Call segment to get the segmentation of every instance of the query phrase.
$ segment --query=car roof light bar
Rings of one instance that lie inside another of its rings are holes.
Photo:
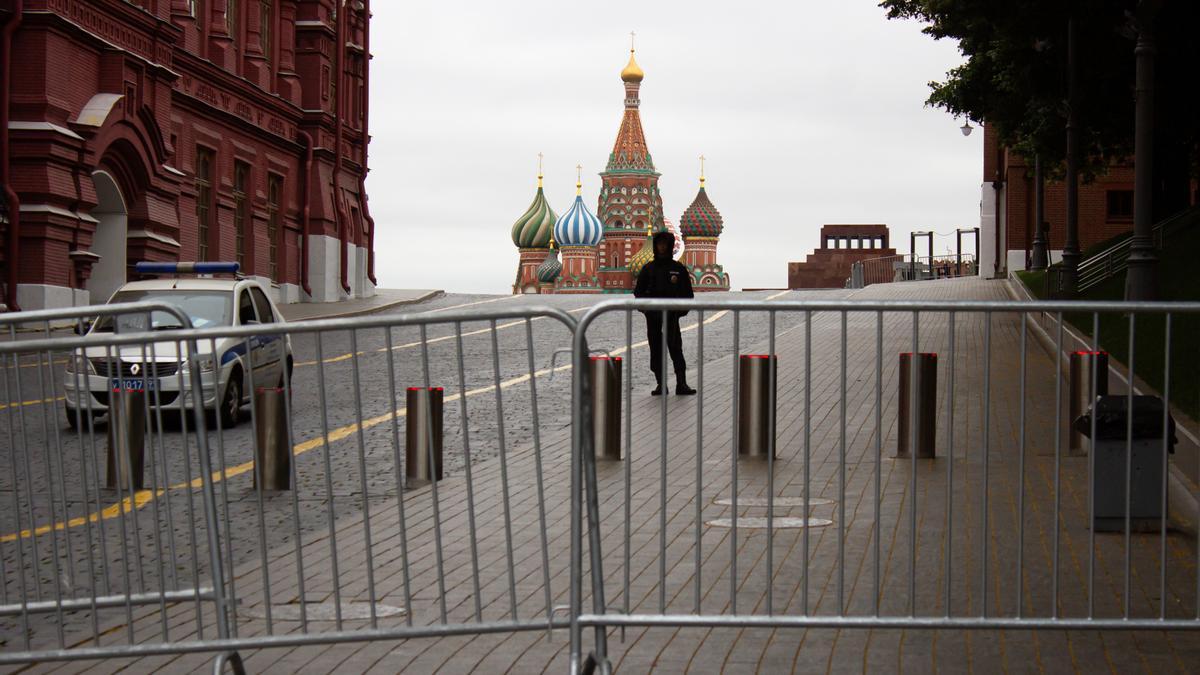
[[[143,262],[136,263],[135,271],[140,274],[237,274],[240,267],[238,262]]]

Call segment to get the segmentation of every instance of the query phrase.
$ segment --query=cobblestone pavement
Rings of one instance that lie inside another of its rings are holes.
[[[635,347],[631,461],[599,463],[598,473],[608,607],[637,613],[768,613],[815,614],[953,616],[1048,616],[1055,605],[1062,617],[1087,615],[1090,549],[1094,551],[1094,610],[1098,616],[1169,616],[1196,615],[1196,540],[1179,532],[1132,535],[1127,599],[1124,537],[1098,533],[1090,544],[1086,457],[1054,457],[1054,363],[1031,339],[1022,389],[1019,317],[978,317],[957,316],[952,357],[946,315],[922,314],[918,349],[941,354],[938,460],[895,460],[897,352],[912,350],[911,315],[815,313],[807,341],[804,315],[779,315],[778,455],[773,474],[775,496],[814,499],[810,515],[829,524],[797,529],[754,529],[746,517],[766,514],[744,500],[768,494],[765,463],[732,458],[732,316],[705,315],[702,398],[649,398],[644,349]],[[229,547],[238,587],[238,632],[243,636],[297,632],[302,624],[280,618],[302,594],[311,602],[370,600],[408,609],[402,616],[378,618],[378,627],[543,618],[568,599],[568,377],[536,376],[540,446],[533,445],[525,325],[497,330],[504,410],[496,417],[490,331],[463,337],[467,364],[468,416],[473,470],[468,484],[456,400],[446,407],[448,477],[436,487],[411,488],[396,500],[391,423],[378,422],[362,435],[364,474],[353,431],[329,443],[334,521],[328,524],[323,445],[299,456],[300,484],[293,493],[265,498],[259,526],[257,497],[245,475],[227,479],[233,528]],[[1200,651],[1195,633],[633,628],[609,631],[609,656],[619,671],[717,671],[1190,671]],[[566,668],[567,631],[556,630],[268,650],[246,653],[251,672],[556,671]],[[356,422],[352,373],[358,363],[365,420],[376,419],[390,410],[383,336],[330,336],[320,344],[330,429]],[[211,635],[211,613],[190,603],[134,610],[133,622],[107,612],[93,630],[90,615],[70,618],[65,641],[152,642],[192,635],[199,616]],[[855,298],[1004,298],[998,282],[962,281],[872,286]],[[211,668],[211,656],[194,655],[125,662],[65,664],[63,670],[197,671]],[[297,439],[319,438],[323,428],[314,391],[297,388]],[[452,339],[430,345],[431,380],[458,392]],[[536,371],[549,366],[549,351],[566,346],[566,332],[542,320],[532,324]],[[766,317],[745,315],[739,320],[740,352],[765,352]],[[594,347],[619,350],[626,340],[623,316],[597,322],[589,338]],[[395,350],[397,383],[420,381],[420,354]],[[738,485],[738,535],[709,523],[735,514],[723,503]],[[227,466],[246,461],[249,450],[227,439]],[[595,299],[538,297],[570,311]],[[37,644],[54,643],[53,620],[35,627]],[[317,361],[317,345],[297,343],[297,361]],[[1166,597],[1159,592],[1160,545],[1166,545]],[[777,507],[775,516],[803,516],[803,506]],[[665,455],[659,449],[664,402],[668,429]],[[685,352],[695,355],[694,328],[685,335]],[[440,306],[487,300],[449,296]],[[420,340],[397,331],[392,347]],[[332,630],[334,623],[313,620],[308,631]],[[344,629],[367,629],[370,622],[347,619]],[[955,369],[953,397],[947,390],[950,363]],[[635,321],[630,342],[640,342],[642,329]],[[986,362],[991,406],[984,406]],[[883,349],[877,372],[876,329]]]

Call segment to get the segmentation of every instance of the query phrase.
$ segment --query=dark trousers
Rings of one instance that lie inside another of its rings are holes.
[[[662,327],[662,312],[649,312],[645,314],[651,358],[651,369],[657,380],[661,383],[663,365],[662,344],[663,340]],[[686,369],[686,364],[682,348],[682,340],[679,323],[680,317],[674,313],[669,313],[667,319],[667,331],[666,342],[677,380],[683,380]]]

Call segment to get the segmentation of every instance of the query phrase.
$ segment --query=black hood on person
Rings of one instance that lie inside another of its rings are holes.
[[[655,260],[671,260],[673,255],[675,240],[674,234],[669,231],[661,231],[654,234],[652,241],[652,246]],[[665,250],[665,253],[661,252]]]

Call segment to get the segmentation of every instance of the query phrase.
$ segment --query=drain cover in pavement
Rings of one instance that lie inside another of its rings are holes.
[[[335,621],[337,617],[336,604],[332,602],[314,603],[310,602],[304,605],[305,615],[308,621]],[[367,602],[348,602],[341,605],[341,616],[343,620],[369,620],[371,616],[371,604]],[[271,606],[271,617],[273,621],[301,621],[301,603],[288,603]],[[405,610],[400,607],[376,603],[375,608],[376,618],[386,618],[405,614]],[[240,613],[253,618],[266,619],[265,607],[260,606],[248,608]]]
[[[775,517],[773,524],[774,529],[795,529],[809,527],[824,527],[832,524],[831,520],[819,518]],[[766,529],[768,519],[764,517],[742,517],[737,520],[738,528],[759,529]],[[713,527],[732,528],[732,519],[726,518],[710,520],[706,524]]]
[[[774,507],[804,507],[805,501],[803,497],[775,497],[774,502]],[[768,499],[760,497],[738,497],[738,507],[769,507]],[[833,504],[833,500],[813,497],[808,500],[809,506],[819,506]],[[727,496],[714,500],[715,505],[732,506],[732,499]]]

